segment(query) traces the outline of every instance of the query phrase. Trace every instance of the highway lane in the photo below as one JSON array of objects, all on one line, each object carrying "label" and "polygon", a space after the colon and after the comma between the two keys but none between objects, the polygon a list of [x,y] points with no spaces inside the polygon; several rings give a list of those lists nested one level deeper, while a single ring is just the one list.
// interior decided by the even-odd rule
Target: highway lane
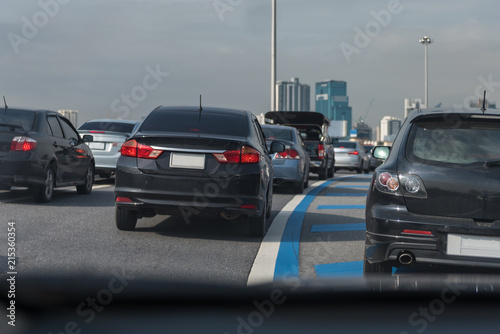
[{"label": "highway lane", "polygon": [[[46,204],[35,203],[27,189],[19,188],[0,192],[0,207],[1,213],[0,238],[5,237],[7,222],[11,220],[16,222],[17,275],[70,275],[74,274],[110,276],[113,270],[124,270],[130,275],[143,278],[245,286],[261,244],[261,239],[247,237],[245,224],[197,216],[187,223],[179,216],[159,216],[139,220],[136,231],[127,232],[116,229],[114,219],[113,182],[98,179],[91,196],[78,195],[74,188],[57,189],[53,200]],[[336,224],[363,224],[364,210],[357,208],[334,209],[320,206],[348,204],[364,204],[366,189],[355,188],[366,184],[371,176],[340,172],[335,175],[335,179],[326,181],[328,185],[314,197],[306,213],[300,232],[300,276],[310,278],[318,277],[334,263],[354,262],[358,266],[362,258],[363,230],[310,232],[313,226]],[[276,186],[273,201],[272,220],[295,196],[285,188]],[[1,272],[6,273],[5,243],[2,242],[0,265]],[[336,192],[341,195],[346,192],[361,194],[361,196],[332,196]],[[312,174],[311,183],[323,184]],[[341,188],[351,184],[354,188]],[[340,267],[335,270],[344,270]]]}]

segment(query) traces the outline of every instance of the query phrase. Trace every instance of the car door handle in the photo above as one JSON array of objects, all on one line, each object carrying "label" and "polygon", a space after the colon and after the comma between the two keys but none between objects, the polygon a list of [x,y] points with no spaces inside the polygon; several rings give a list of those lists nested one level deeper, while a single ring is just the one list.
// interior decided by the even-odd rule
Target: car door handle
[{"label": "car door handle", "polygon": [[55,141],[53,144],[54,147],[58,147],[57,143]]}]

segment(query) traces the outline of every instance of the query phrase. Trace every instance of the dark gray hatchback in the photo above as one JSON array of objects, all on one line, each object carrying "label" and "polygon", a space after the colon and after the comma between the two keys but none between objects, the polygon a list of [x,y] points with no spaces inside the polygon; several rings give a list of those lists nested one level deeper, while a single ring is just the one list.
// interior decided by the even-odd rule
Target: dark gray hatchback
[{"label": "dark gray hatchback", "polygon": [[116,170],[116,225],[119,230],[134,230],[138,218],[151,217],[157,214],[175,214],[182,215],[186,221],[192,216],[215,213],[228,220],[235,220],[241,216],[248,222],[251,236],[262,236],[266,233],[271,212],[273,189],[273,171],[270,153],[285,151],[284,144],[275,141],[267,150],[265,137],[255,115],[246,111],[216,108],[180,107],[159,107],[151,112],[143,122],[138,130],[122,147]]},{"label": "dark gray hatchback", "polygon": [[[366,235],[364,273],[390,273],[393,267],[407,266],[420,263],[429,264],[500,268],[500,111],[491,109],[484,113],[477,109],[414,110],[404,122],[384,164],[376,169],[366,202]],[[372,154],[380,159],[390,151],[388,147],[377,147]]]}]

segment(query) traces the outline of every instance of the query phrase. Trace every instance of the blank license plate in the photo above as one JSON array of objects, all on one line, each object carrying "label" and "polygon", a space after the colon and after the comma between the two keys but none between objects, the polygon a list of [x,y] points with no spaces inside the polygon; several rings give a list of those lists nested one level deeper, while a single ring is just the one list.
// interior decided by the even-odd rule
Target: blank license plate
[{"label": "blank license plate", "polygon": [[205,168],[205,154],[194,154],[176,153],[172,153],[170,157],[170,167],[173,168],[201,169]]},{"label": "blank license plate", "polygon": [[89,144],[89,148],[91,149],[104,150],[105,148],[105,143],[94,142],[90,142]]},{"label": "blank license plate", "polygon": [[447,254],[454,255],[471,256],[489,258],[500,258],[500,237],[480,236],[466,235],[450,234],[448,235],[447,250]]}]

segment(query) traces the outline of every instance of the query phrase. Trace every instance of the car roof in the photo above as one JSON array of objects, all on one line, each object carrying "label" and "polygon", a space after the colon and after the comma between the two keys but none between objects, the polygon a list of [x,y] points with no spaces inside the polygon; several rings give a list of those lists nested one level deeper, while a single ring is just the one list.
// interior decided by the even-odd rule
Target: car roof
[{"label": "car roof", "polygon": [[264,128],[275,128],[286,129],[292,131],[296,130],[299,131],[294,127],[288,126],[276,124],[261,124],[261,127]]},{"label": "car roof", "polygon": [[[47,113],[58,114],[57,112],[50,110],[44,109],[40,109],[22,108],[12,107],[8,107],[8,109],[6,110],[13,111],[28,111],[36,113]],[[5,110],[4,106],[2,109],[3,110]]]},{"label": "car roof", "polygon": [[112,122],[116,123],[133,124],[140,123],[140,121],[135,120],[131,120],[113,119],[92,119],[88,120],[84,123],[91,122]]},{"label": "car roof", "polygon": [[[247,115],[249,112],[245,110],[225,108],[211,107],[202,107],[202,112],[219,113],[223,114],[242,115]],[[183,112],[181,111],[190,112],[199,112],[199,106],[159,106],[152,112],[163,111],[172,111]]]},{"label": "car roof", "polygon": [[[436,115],[451,114],[461,114],[465,115],[472,114],[476,114],[483,115],[483,112],[478,108],[451,107],[452,108],[440,108],[418,109],[413,109],[408,116],[408,120],[412,121],[417,118],[424,116]],[[489,115],[500,116],[500,109],[487,109],[484,113],[484,115]]]}]

